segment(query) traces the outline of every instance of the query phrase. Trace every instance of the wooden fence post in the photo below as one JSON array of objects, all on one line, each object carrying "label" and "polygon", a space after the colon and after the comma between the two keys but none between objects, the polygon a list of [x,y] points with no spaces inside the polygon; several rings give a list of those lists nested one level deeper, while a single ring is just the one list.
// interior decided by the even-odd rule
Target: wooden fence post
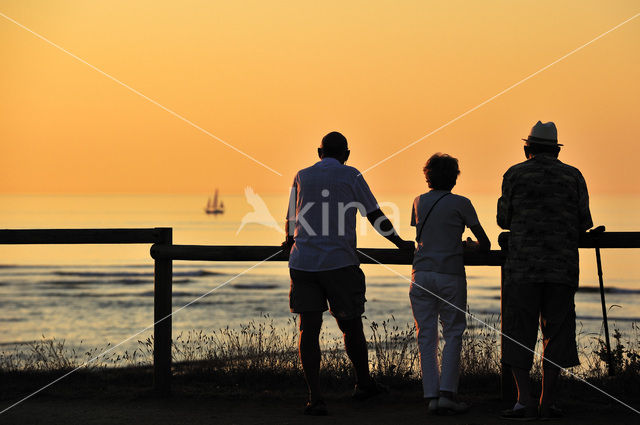
[{"label": "wooden fence post", "polygon": [[505,264],[507,255],[508,247],[509,232],[502,232],[498,238],[498,243],[501,249],[503,261],[502,261],[500,269],[501,273],[500,287],[501,291],[501,322],[500,349],[501,371],[501,396],[502,400],[510,403],[515,401],[517,398],[515,383],[512,374],[511,367],[502,362],[504,355],[504,344],[505,340],[504,333],[504,321],[505,317],[504,313],[505,287]]},{"label": "wooden fence post", "polygon": [[[157,393],[161,395],[168,395],[171,391],[171,355],[172,333],[172,259],[155,259],[154,282],[154,347],[153,351],[154,357],[154,388]],[[172,228],[155,228],[158,232],[157,245],[172,245]]]},{"label": "wooden fence post", "polygon": [[501,370],[501,397],[503,401],[511,402],[516,400],[517,397],[515,385],[510,366],[502,362],[504,350],[504,306],[504,287],[505,269],[504,264],[500,267],[501,273],[501,336],[500,334],[501,342],[500,348]]}]

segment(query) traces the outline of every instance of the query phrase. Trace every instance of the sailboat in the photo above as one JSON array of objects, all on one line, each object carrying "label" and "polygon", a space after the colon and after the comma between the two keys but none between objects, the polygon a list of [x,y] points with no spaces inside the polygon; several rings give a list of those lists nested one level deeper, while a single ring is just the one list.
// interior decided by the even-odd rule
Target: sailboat
[{"label": "sailboat", "polygon": [[224,204],[221,200],[218,204],[218,197],[219,193],[217,188],[214,193],[214,196],[209,198],[207,204],[205,208],[205,213],[210,214],[218,215],[224,213]]}]

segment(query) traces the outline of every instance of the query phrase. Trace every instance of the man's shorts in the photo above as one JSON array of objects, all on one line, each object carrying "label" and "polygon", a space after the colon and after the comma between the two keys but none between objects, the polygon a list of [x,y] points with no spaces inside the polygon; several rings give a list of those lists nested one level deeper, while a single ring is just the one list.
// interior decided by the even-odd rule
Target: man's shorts
[{"label": "man's shorts", "polygon": [[[538,333],[538,324],[542,332],[545,363],[543,367],[558,366],[564,368],[575,366],[579,364],[576,342],[576,319],[574,299],[575,289],[567,285],[542,283],[538,284],[531,284],[505,283],[503,290],[503,308],[502,327],[504,335],[503,340],[503,363],[515,367],[527,370],[531,369]],[[524,345],[528,350],[506,337],[510,337]]]},{"label": "man's shorts", "polygon": [[331,314],[338,319],[350,319],[359,317],[364,313],[365,295],[365,276],[359,266],[353,265],[332,270],[313,272],[290,269],[291,284],[290,291],[290,308],[292,313],[319,312],[326,312],[328,302]]}]

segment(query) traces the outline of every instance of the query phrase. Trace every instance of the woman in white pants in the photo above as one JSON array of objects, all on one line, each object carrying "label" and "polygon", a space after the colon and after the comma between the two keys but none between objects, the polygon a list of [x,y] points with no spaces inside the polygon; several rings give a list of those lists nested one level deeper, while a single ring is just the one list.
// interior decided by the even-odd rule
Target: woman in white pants
[{"label": "woman in white pants", "polygon": [[[467,404],[457,401],[460,356],[463,333],[466,327],[466,278],[463,259],[463,248],[489,250],[490,242],[479,222],[474,208],[468,198],[450,193],[460,173],[457,159],[445,154],[436,153],[430,158],[423,169],[430,191],[419,196],[414,200],[411,223],[416,229],[417,248],[414,256],[410,299],[417,330],[417,337],[420,354],[424,395],[431,413],[459,413],[468,410]],[[441,372],[438,368],[438,318],[442,324],[444,341]],[[463,243],[461,239],[465,227],[469,227],[479,242],[469,240]]]}]

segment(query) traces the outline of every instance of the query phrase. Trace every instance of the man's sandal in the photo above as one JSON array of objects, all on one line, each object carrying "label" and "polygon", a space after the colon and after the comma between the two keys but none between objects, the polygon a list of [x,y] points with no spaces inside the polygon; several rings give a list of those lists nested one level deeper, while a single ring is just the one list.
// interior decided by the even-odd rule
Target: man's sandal
[{"label": "man's sandal", "polygon": [[368,387],[363,387],[359,385],[356,386],[352,395],[352,399],[356,401],[363,401],[371,398],[381,394],[386,394],[390,392],[389,387],[374,380],[373,379],[371,383]]},{"label": "man's sandal", "polygon": [[533,421],[537,419],[537,408],[529,408],[525,406],[521,408],[515,409],[509,409],[502,411],[500,417],[503,419],[518,421]]},{"label": "man's sandal", "polygon": [[304,414],[312,416],[327,416],[328,412],[327,406],[323,400],[318,400],[313,403],[309,401],[306,405],[304,409]]},{"label": "man's sandal", "polygon": [[541,421],[557,420],[563,417],[563,413],[561,409],[558,408],[554,405],[544,408],[540,405],[539,412],[539,417]]}]

